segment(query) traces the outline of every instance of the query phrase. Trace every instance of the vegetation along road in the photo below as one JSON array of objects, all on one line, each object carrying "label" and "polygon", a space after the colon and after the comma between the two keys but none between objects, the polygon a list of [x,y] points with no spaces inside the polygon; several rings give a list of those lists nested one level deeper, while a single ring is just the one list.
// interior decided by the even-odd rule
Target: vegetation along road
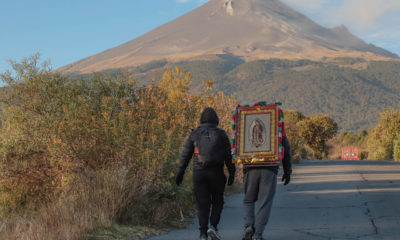
[{"label": "vegetation along road", "polygon": [[[393,240],[400,239],[400,163],[377,161],[305,161],[295,166],[292,181],[287,187],[279,184],[274,202],[272,214],[263,238],[270,240],[285,239],[308,240],[340,240],[349,239],[374,240],[372,239]],[[243,227],[242,206],[243,194],[227,197],[220,227],[220,232],[223,238],[229,240],[241,239]],[[151,238],[149,240],[186,240],[198,238],[197,223],[195,219],[188,229],[173,231],[165,235]]]}]

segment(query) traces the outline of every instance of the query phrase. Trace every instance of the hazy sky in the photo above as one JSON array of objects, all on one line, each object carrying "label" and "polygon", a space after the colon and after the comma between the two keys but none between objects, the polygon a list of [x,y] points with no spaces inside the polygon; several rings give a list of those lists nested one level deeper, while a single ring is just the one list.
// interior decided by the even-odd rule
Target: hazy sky
[{"label": "hazy sky", "polygon": [[[50,59],[54,69],[127,42],[167,22],[180,16],[205,3],[208,0],[0,0],[0,73],[10,68],[6,60],[11,59],[19,61],[24,57],[30,56],[39,51],[44,61]],[[400,0],[281,0],[325,27],[331,27],[343,24],[347,26],[351,32],[368,42],[384,48],[400,55]]]}]

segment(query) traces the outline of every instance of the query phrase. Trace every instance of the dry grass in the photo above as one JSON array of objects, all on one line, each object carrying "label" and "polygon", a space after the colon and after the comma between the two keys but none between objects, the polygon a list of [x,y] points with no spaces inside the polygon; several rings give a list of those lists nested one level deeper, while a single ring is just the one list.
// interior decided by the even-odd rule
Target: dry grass
[{"label": "dry grass", "polygon": [[125,181],[126,170],[122,169],[99,172],[94,177],[80,177],[58,200],[41,207],[37,212],[21,216],[16,216],[12,219],[2,224],[2,229],[0,237],[3,239],[22,239],[39,240],[62,239],[84,239],[88,230],[100,225],[103,226],[111,226],[117,213],[124,204],[124,197],[127,182]]},{"label": "dry grass", "polygon": [[[105,170],[92,175],[81,175],[58,200],[41,207],[38,211],[9,219],[1,224],[0,239],[19,240],[49,240],[58,239],[75,240],[88,238],[88,233],[95,229],[98,233],[90,235],[93,240],[102,235],[124,235],[129,234],[129,239],[140,239],[140,236],[157,235],[161,232],[145,226],[161,225],[173,218],[177,219],[182,212],[182,208],[190,208],[193,204],[188,202],[186,206],[179,206],[180,201],[174,198],[163,197],[161,192],[149,182],[143,182],[142,170],[132,175],[124,168]],[[123,227],[114,224],[119,221],[142,226],[130,227]]]}]

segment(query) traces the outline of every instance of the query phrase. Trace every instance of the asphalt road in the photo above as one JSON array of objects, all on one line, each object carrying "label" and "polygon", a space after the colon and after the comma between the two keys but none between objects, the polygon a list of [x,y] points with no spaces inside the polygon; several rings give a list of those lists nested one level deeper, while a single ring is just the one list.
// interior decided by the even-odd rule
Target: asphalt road
[{"label": "asphalt road", "polygon": [[[282,239],[301,240],[400,240],[400,163],[369,161],[306,161],[294,166],[292,181],[289,185],[285,186],[279,183],[274,201],[272,213],[269,223],[264,233],[264,239],[269,240],[278,240]],[[237,240],[241,239],[243,228],[243,222],[242,205],[243,195],[239,194],[226,198],[220,227],[220,234],[224,240]],[[197,219],[194,219],[192,224],[186,229],[173,231],[161,236],[153,237],[148,240],[187,240],[198,239],[199,235]]]}]

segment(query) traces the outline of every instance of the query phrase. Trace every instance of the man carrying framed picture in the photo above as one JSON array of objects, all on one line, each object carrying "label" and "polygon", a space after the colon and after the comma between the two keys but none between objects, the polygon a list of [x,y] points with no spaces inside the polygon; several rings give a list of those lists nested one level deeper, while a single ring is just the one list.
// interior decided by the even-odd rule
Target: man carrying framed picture
[{"label": "man carrying framed picture", "polygon": [[[251,167],[244,165],[244,190],[245,194],[244,201],[244,208],[245,228],[243,240],[261,240],[263,239],[262,235],[268,222],[271,211],[272,204],[276,189],[277,181],[278,166],[253,166]],[[291,158],[289,142],[286,137],[283,137],[282,143],[285,149],[283,161],[284,173],[281,180],[284,181],[284,185],[287,185],[290,181],[291,171]],[[256,201],[259,207],[257,213],[255,215],[255,205]]]},{"label": "man carrying framed picture", "polygon": [[[245,228],[242,240],[263,240],[262,236],[270,216],[272,204],[276,189],[279,161],[282,161],[284,173],[282,179],[286,186],[290,181],[290,177],[292,172],[291,165],[291,161],[290,144],[284,133],[283,113],[279,103],[266,105],[268,104],[263,102],[250,106],[238,106],[233,117],[234,121],[234,131],[233,148],[236,162],[243,164],[244,178],[244,191],[245,195],[243,203],[244,209]],[[255,207],[256,202],[258,206],[257,213]]]}]

